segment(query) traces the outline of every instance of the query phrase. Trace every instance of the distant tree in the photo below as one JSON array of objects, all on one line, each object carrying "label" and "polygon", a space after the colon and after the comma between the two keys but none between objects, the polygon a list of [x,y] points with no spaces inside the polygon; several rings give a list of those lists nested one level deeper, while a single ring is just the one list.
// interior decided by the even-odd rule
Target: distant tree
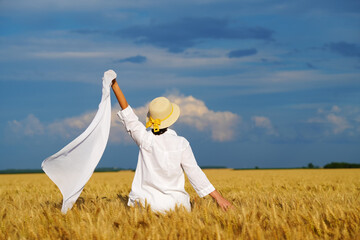
[{"label": "distant tree", "polygon": [[255,166],[255,169],[259,169],[259,167],[257,166]]},{"label": "distant tree", "polygon": [[314,165],[311,163],[309,163],[308,166],[308,168],[314,168]]},{"label": "distant tree", "polygon": [[325,165],[324,168],[360,168],[360,164],[351,163],[341,162],[332,162],[330,163]]}]

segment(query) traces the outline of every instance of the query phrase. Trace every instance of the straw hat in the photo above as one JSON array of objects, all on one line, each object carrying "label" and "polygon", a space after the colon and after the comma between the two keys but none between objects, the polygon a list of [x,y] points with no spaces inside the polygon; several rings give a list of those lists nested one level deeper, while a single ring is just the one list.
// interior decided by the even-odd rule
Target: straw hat
[{"label": "straw hat", "polygon": [[160,128],[161,129],[166,128],[170,126],[176,122],[180,114],[180,109],[178,105],[174,103],[171,103],[167,98],[163,97],[158,97],[151,101],[149,105],[149,110],[146,119],[146,127],[149,128],[149,127],[154,129],[154,132],[158,132]]}]

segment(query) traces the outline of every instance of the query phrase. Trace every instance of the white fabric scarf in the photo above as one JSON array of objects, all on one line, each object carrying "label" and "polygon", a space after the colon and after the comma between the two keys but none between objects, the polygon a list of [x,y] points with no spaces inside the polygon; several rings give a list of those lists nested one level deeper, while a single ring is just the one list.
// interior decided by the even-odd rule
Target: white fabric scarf
[{"label": "white fabric scarf", "polygon": [[61,211],[64,215],[71,208],[81,193],[85,185],[92,175],[102,156],[108,141],[111,121],[111,112],[110,87],[113,79],[116,78],[116,73],[111,70],[104,72],[104,75],[102,85],[102,97],[96,114],[91,123],[85,131],[75,139],[58,152],[44,160],[42,163],[42,169],[48,176],[59,188],[63,196],[63,202]]}]

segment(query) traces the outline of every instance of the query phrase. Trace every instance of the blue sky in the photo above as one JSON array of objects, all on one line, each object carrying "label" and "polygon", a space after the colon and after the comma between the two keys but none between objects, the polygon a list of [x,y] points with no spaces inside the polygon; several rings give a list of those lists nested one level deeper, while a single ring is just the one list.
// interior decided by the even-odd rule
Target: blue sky
[{"label": "blue sky", "polygon": [[[218,1],[214,0],[170,1],[88,1],[2,0],[0,4],[0,85],[1,108],[0,123],[0,169],[15,168],[40,168],[42,161],[62,148],[86,128],[94,115],[101,97],[101,78],[105,70],[114,69],[118,75],[118,81],[131,105],[143,120],[149,100],[161,95],[167,96],[181,106],[182,116],[174,126],[179,135],[185,136],[190,142],[200,166],[225,166],[234,168],[273,167],[301,167],[311,163],[321,166],[332,161],[360,162],[360,1],[288,1],[272,0]],[[113,114],[110,140],[98,167],[135,168],[137,159],[137,148],[126,135],[116,117],[117,103],[112,94]]]}]

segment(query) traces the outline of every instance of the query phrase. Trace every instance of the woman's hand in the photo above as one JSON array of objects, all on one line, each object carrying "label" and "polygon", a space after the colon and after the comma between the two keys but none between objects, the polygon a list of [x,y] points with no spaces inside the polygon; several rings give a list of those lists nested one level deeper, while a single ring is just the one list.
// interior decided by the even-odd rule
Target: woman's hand
[{"label": "woman's hand", "polygon": [[227,211],[229,209],[233,208],[233,206],[229,201],[222,197],[216,200],[218,204],[221,208],[222,210]]},{"label": "woman's hand", "polygon": [[115,78],[116,80],[117,75],[113,70],[109,70],[105,72],[104,71],[103,81],[104,81],[110,85],[111,86],[113,85]]},{"label": "woman's hand", "polygon": [[212,197],[216,200],[218,205],[219,205],[222,210],[226,211],[234,207],[233,206],[233,205],[218,192],[215,190],[209,195]]}]

